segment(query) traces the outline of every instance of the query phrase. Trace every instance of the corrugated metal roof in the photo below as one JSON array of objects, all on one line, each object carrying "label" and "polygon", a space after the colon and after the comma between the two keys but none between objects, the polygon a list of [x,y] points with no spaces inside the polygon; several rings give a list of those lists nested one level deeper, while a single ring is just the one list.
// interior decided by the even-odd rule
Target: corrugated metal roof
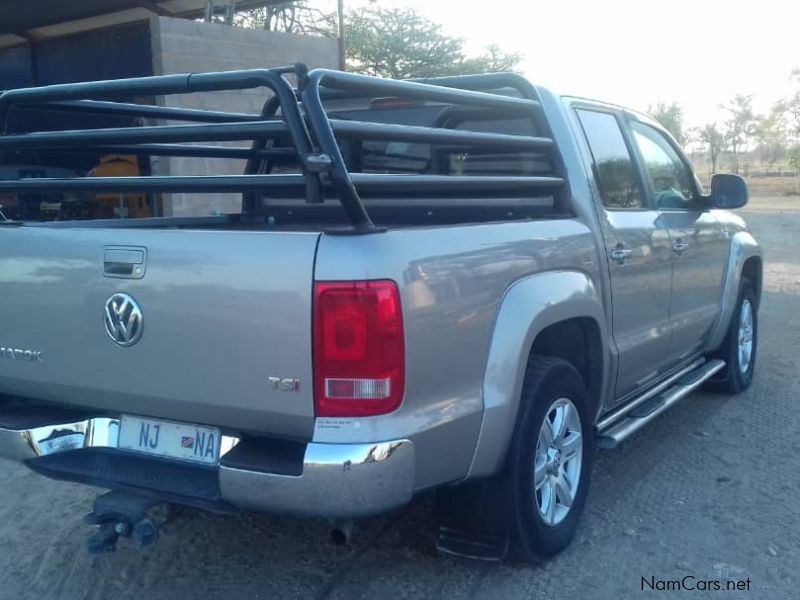
[{"label": "corrugated metal roof", "polygon": [[[0,33],[26,36],[34,30],[48,26],[72,21],[88,19],[112,13],[134,9],[144,9],[150,12],[167,14],[171,11],[165,6],[172,3],[167,0],[13,0],[0,2],[0,10],[2,14],[0,21]],[[205,4],[205,0],[197,0],[193,3],[201,7]]]},{"label": "corrugated metal roof", "polygon": [[[45,39],[92,29],[145,19],[153,15],[197,18],[203,14],[207,0],[0,0],[0,47]],[[270,0],[237,0],[236,5],[239,9],[270,3]],[[216,0],[217,5],[224,5],[227,0]]]}]

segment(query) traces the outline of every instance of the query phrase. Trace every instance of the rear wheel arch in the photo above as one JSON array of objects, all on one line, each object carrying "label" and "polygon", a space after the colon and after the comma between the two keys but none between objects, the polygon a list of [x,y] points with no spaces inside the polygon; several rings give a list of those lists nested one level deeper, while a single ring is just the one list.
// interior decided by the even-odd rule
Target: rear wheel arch
[{"label": "rear wheel arch", "polygon": [[550,325],[539,332],[531,345],[529,356],[529,360],[535,355],[559,358],[571,364],[583,379],[588,394],[590,414],[595,415],[599,407],[599,402],[602,395],[604,361],[602,337],[599,323],[593,318],[584,316],[567,319]]},{"label": "rear wheel arch", "polygon": [[[608,337],[605,314],[599,289],[586,273],[577,271],[554,271],[533,275],[518,281],[507,290],[499,308],[489,348],[482,392],[483,419],[468,477],[483,477],[497,473],[503,463],[518,420],[520,410],[522,385],[532,352],[552,355],[568,362],[580,373],[591,396],[594,413],[602,400],[608,377]],[[570,352],[570,346],[575,345],[575,336],[580,336],[581,346],[588,340],[588,346]]]}]

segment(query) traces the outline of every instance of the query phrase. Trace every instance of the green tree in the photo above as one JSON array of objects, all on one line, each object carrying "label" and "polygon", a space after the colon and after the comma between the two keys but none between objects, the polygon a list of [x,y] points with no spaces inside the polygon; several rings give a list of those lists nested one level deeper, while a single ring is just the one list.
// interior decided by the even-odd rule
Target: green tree
[{"label": "green tree", "polygon": [[788,119],[788,134],[794,139],[800,138],[800,91],[798,93],[786,100],[784,104],[786,108],[786,112]]},{"label": "green tree", "polygon": [[787,153],[787,164],[794,174],[795,194],[800,194],[800,145],[794,147]]},{"label": "green tree", "polygon": [[797,90],[789,97],[785,99],[782,103],[784,109],[787,122],[787,132],[792,141],[796,143],[800,143],[800,69],[794,69],[791,74],[792,79],[798,84]]},{"label": "green tree", "polygon": [[330,37],[336,36],[336,12],[326,12],[314,6],[308,0],[284,0],[276,2],[264,3],[263,5],[238,11],[234,15],[233,24],[240,27],[302,34],[323,35]]},{"label": "green tree", "polygon": [[388,9],[367,7],[348,14],[346,18],[346,51],[348,62],[348,69],[368,74],[399,79],[465,74],[496,71],[512,71],[519,63],[522,57],[518,54],[503,53],[496,45],[491,45],[483,55],[469,58],[465,53],[463,40],[445,35],[439,25],[406,8]]},{"label": "green tree", "polygon": [[738,174],[740,169],[739,159],[742,149],[746,148],[754,134],[756,126],[756,117],[752,108],[752,96],[739,94],[726,104],[721,104],[720,108],[728,112],[729,117],[725,124],[725,134],[733,156],[733,171]]},{"label": "green tree", "polygon": [[394,9],[367,8],[349,14],[346,23],[346,46],[349,69],[373,75],[395,78],[425,77],[441,74],[442,67],[464,61],[462,43],[457,39],[446,37],[441,31],[441,26],[428,21],[410,9]]},{"label": "green tree", "polygon": [[773,105],[767,114],[755,117],[754,135],[762,161],[766,162],[772,167],[785,153],[788,140],[787,107],[785,101],[779,101]]},{"label": "green tree", "polygon": [[795,193],[800,194],[800,68],[793,70],[791,74],[792,78],[798,85],[798,89],[788,98],[784,102],[787,121],[788,135],[792,143],[792,147],[787,154],[787,164],[794,174],[795,189]]},{"label": "green tree", "polygon": [[[488,46],[483,54],[469,57],[464,49],[464,40],[444,34],[440,25],[429,20],[408,8],[387,9],[378,7],[365,7],[345,14],[346,54],[348,70],[384,77],[400,79],[492,72],[513,71],[523,58],[519,53],[504,53],[496,43]],[[296,0],[276,3],[237,12],[234,19],[236,26],[336,37],[338,33],[336,13],[326,13],[314,8],[308,0]]]},{"label": "green tree", "polygon": [[718,161],[721,153],[725,150],[726,144],[726,137],[716,123],[712,123],[704,126],[697,130],[697,134],[698,140],[708,146],[708,150],[712,175],[717,172]]},{"label": "green tree", "polygon": [[687,143],[687,133],[684,127],[684,119],[683,110],[679,103],[675,102],[668,104],[659,101],[655,106],[651,105],[648,109],[648,113],[673,135],[677,142],[684,147]]},{"label": "green tree", "polygon": [[517,53],[506,53],[496,44],[491,44],[486,48],[486,52],[478,57],[468,58],[460,65],[458,70],[464,73],[474,73],[503,72],[514,71],[522,59],[522,55]]}]

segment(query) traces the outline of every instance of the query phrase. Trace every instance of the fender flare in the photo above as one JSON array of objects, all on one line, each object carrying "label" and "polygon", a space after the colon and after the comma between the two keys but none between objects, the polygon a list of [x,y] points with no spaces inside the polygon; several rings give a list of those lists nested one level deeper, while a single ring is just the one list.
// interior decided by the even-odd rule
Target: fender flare
[{"label": "fender flare", "polygon": [[[598,288],[587,274],[579,271],[557,271],[537,274],[519,280],[508,288],[499,306],[489,349],[482,390],[483,416],[475,452],[468,478],[493,475],[501,468],[515,427],[524,377],[531,348],[536,337],[546,327],[571,318],[587,317],[596,321],[600,332],[603,351],[603,380],[600,390],[606,390],[608,381],[608,334],[601,296]],[[600,397],[598,407],[603,403]]]},{"label": "fender flare", "polygon": [[[710,332],[707,346],[710,351],[718,348],[724,339],[737,302],[744,264],[749,259],[755,257],[763,260],[763,251],[751,233],[747,231],[739,231],[732,236],[721,294],[719,314]],[[760,301],[761,290],[759,282],[755,282],[758,286],[756,293],[757,301]],[[760,282],[764,277],[759,277]]]}]

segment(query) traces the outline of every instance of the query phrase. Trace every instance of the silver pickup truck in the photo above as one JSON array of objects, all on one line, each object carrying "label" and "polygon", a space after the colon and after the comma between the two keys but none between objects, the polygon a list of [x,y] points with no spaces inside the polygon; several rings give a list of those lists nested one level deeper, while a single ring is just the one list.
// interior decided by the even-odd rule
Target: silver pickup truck
[{"label": "silver pickup truck", "polygon": [[[259,511],[330,518],[343,539],[353,518],[396,510],[424,491],[436,490],[439,549],[486,558],[542,559],[561,551],[572,538],[586,499],[595,448],[614,447],[703,384],[729,394],[748,388],[754,376],[763,253],[740,217],[727,210],[746,204],[746,184],[734,175],[715,175],[707,196],[677,144],[656,121],[621,107],[552,93],[516,75],[496,74],[402,82],[297,66],[291,68],[153,77],[13,90],[0,95],[0,124],[17,110],[137,116],[138,126],[0,135],[0,150],[10,163],[29,152],[192,157],[244,165],[239,174],[40,178],[0,181],[0,196],[20,200],[36,194],[144,194],[162,214],[153,218],[41,221],[4,215],[0,224],[0,454],[50,478],[85,483],[113,491],[98,497],[87,520],[97,526],[88,546],[95,551],[111,550],[120,535],[146,546],[158,537],[148,509],[162,501],[222,512]],[[125,99],[264,89],[264,110],[255,115],[131,103]],[[232,193],[242,194],[242,213],[180,216],[175,208]]]}]

